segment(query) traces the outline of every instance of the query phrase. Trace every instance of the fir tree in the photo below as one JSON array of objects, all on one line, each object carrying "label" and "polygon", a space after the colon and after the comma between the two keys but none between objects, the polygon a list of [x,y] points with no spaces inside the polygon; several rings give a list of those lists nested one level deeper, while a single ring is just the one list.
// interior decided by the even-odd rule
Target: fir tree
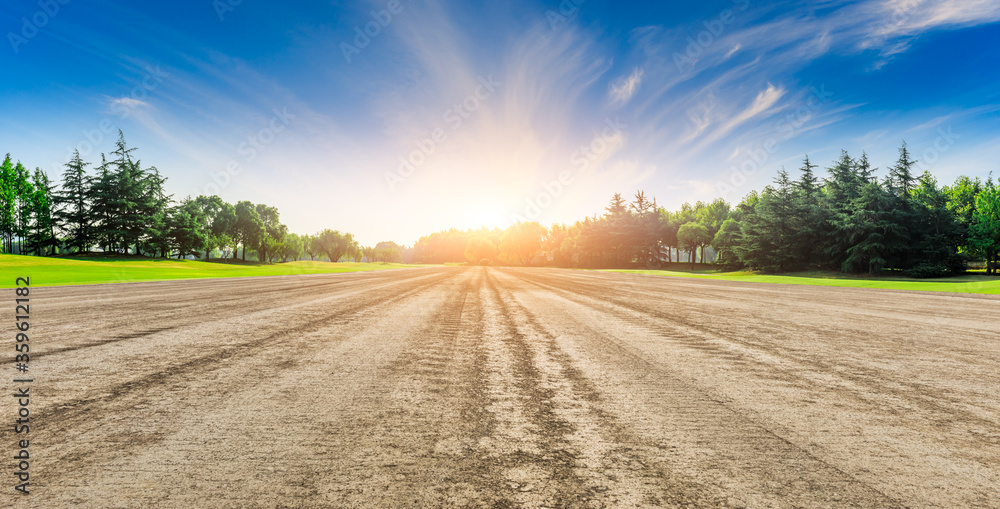
[{"label": "fir tree", "polygon": [[906,142],[904,140],[899,149],[899,157],[895,165],[890,167],[889,182],[892,187],[890,188],[897,196],[904,197],[908,197],[916,185],[917,181],[912,171],[917,161],[911,159]]},{"label": "fir tree", "polygon": [[55,195],[56,210],[55,215],[56,222],[60,229],[65,235],[65,246],[82,253],[88,252],[95,242],[93,222],[89,200],[91,191],[92,179],[86,174],[86,167],[89,163],[83,162],[79,155],[79,151],[75,151],[71,160],[67,163],[60,192]]},{"label": "fir tree", "polygon": [[896,221],[893,196],[887,192],[877,183],[872,182],[862,187],[860,196],[853,201],[852,206],[856,213],[841,218],[837,223],[838,234],[842,235],[849,246],[846,250],[846,258],[842,265],[842,270],[849,272],[867,272],[871,274],[878,274],[886,267],[892,255],[904,250],[909,239],[905,228]]}]

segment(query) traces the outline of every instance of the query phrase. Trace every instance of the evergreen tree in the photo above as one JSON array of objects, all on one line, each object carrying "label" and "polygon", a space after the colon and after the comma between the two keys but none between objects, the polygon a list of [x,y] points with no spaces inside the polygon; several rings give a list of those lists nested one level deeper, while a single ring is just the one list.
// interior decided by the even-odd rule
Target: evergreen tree
[{"label": "evergreen tree", "polygon": [[911,159],[906,142],[904,140],[899,149],[899,157],[895,165],[890,168],[889,180],[890,184],[890,190],[899,197],[908,197],[915,187],[917,183],[917,179],[913,174],[913,169],[917,161]]},{"label": "evergreen tree", "polygon": [[875,178],[874,174],[877,169],[872,167],[868,159],[867,153],[863,152],[861,157],[856,162],[856,173],[860,181],[860,185],[866,184],[874,180]]},{"label": "evergreen tree", "polygon": [[841,267],[846,272],[867,272],[871,274],[880,273],[887,265],[890,258],[893,254],[904,250],[909,239],[905,228],[896,221],[897,217],[894,213],[894,196],[887,192],[875,181],[862,187],[860,196],[853,201],[852,206],[855,213],[839,218],[836,224],[839,235],[843,235],[849,247],[846,251],[847,256]]},{"label": "evergreen tree", "polygon": [[836,213],[849,213],[851,204],[860,194],[861,187],[867,181],[859,175],[859,163],[855,162],[846,150],[841,152],[841,156],[829,170],[829,176],[826,181],[825,207]]},{"label": "evergreen tree", "polygon": [[120,219],[117,213],[118,206],[117,202],[118,186],[106,157],[102,154],[101,163],[97,168],[97,174],[90,187],[87,200],[91,206],[92,219],[94,223],[93,233],[96,241],[106,253],[113,251],[119,242],[121,229],[119,225]]},{"label": "evergreen tree", "polygon": [[810,163],[807,155],[800,170],[801,174],[798,180],[794,182],[791,217],[793,222],[790,241],[792,254],[799,263],[811,264],[817,261],[821,250],[821,246],[824,239],[827,215],[821,204],[822,191],[818,184],[818,180],[813,170],[817,166]]},{"label": "evergreen tree", "polygon": [[151,253],[158,253],[163,257],[169,256],[170,250],[171,236],[169,224],[169,205],[171,201],[171,196],[165,194],[163,187],[166,180],[159,172],[156,167],[152,167],[138,172],[141,183],[138,211],[140,215],[143,227],[139,229],[139,236],[136,242],[147,247]]},{"label": "evergreen tree", "polygon": [[56,211],[55,216],[56,223],[65,236],[65,246],[83,253],[89,252],[95,241],[92,215],[89,199],[91,191],[92,180],[86,173],[87,164],[80,159],[79,151],[75,151],[70,161],[66,164],[61,191],[55,194]]},{"label": "evergreen tree", "polygon": [[792,253],[793,241],[792,229],[793,223],[792,211],[794,206],[792,184],[786,171],[782,168],[776,181],[777,187],[769,186],[759,196],[752,213],[747,215],[741,223],[743,245],[737,248],[736,252],[742,262],[748,267],[771,272],[785,270],[795,261]]}]

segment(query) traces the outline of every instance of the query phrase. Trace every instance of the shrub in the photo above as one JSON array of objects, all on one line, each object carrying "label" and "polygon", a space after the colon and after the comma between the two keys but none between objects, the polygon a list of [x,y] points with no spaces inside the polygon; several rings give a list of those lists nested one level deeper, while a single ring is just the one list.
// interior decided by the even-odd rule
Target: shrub
[{"label": "shrub", "polygon": [[952,274],[952,270],[947,265],[932,263],[922,263],[904,272],[907,276],[917,278],[934,278],[947,276]]}]

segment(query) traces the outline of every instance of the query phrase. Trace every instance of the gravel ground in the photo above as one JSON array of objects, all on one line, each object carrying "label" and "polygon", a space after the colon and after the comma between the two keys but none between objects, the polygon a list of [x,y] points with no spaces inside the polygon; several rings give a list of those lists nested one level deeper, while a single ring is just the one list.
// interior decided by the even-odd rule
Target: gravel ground
[{"label": "gravel ground", "polygon": [[[32,289],[31,496],[14,494],[13,461],[8,459],[0,507],[392,507],[409,506],[574,507],[1000,507],[1000,337],[998,297],[729,282],[565,270],[440,267],[370,273],[127,284]],[[0,439],[11,455],[20,436],[5,424]],[[16,399],[7,397],[0,408],[8,423],[16,418]]]}]

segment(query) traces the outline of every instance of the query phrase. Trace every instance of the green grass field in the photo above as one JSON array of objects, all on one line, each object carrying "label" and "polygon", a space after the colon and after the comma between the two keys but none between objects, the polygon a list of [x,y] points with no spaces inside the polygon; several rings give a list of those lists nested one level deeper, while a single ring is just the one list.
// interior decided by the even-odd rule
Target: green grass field
[{"label": "green grass field", "polygon": [[32,287],[192,279],[334,273],[394,269],[412,267],[417,265],[369,263],[336,263],[302,261],[278,264],[249,264],[141,258],[117,258],[91,255],[84,257],[41,257],[0,254],[0,288],[12,288],[17,277],[30,276]]},{"label": "green grass field", "polygon": [[[99,255],[80,257],[38,257],[0,254],[0,288],[13,288],[16,277],[29,276],[33,287],[213,278],[335,273],[393,269],[415,267],[420,265],[368,263],[336,263],[301,261],[281,264],[231,263],[139,258],[108,257]],[[606,272],[613,272],[779,284],[789,284],[987,294],[1000,294],[1000,278],[981,275],[974,275],[937,279],[916,279],[900,277],[873,277],[823,272],[809,272],[778,275],[763,275],[750,272],[719,272],[711,270],[653,270],[607,269]]]},{"label": "green grass field", "polygon": [[649,270],[608,269],[603,271],[668,276],[672,276],[763,283],[886,289],[985,294],[1000,294],[1000,277],[991,277],[983,275],[969,275],[935,279],[918,279],[891,276],[880,277],[823,272],[812,272],[792,273],[781,275],[763,275],[745,271],[739,272]]}]

